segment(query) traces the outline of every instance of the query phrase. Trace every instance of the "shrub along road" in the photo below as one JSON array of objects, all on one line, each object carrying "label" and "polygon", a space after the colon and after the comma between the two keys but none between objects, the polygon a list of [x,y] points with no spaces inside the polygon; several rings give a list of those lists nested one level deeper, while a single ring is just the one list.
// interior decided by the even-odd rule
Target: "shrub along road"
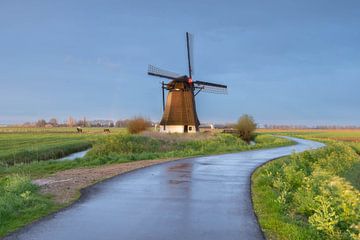
[{"label": "shrub along road", "polygon": [[50,217],[29,226],[4,239],[139,239],[263,239],[263,235],[259,227],[252,208],[250,189],[250,175],[260,165],[272,159],[288,155],[295,151],[299,152],[324,146],[323,144],[308,140],[294,139],[298,144],[293,146],[204,157],[196,157],[157,165],[124,174],[87,188],[79,201],[71,207],[57,213]]}]

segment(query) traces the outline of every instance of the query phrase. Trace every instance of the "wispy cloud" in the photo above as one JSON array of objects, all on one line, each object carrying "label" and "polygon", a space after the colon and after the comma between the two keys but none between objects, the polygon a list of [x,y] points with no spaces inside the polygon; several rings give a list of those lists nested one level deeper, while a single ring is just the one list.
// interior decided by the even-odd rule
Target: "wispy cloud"
[{"label": "wispy cloud", "polygon": [[96,61],[96,64],[103,66],[110,69],[118,69],[120,67],[120,63],[118,62],[116,62],[108,58],[104,57],[98,57]]},{"label": "wispy cloud", "polygon": [[79,57],[72,55],[67,55],[66,57],[65,55],[64,61],[66,64],[79,65],[96,65],[101,66],[105,68],[113,70],[115,69],[119,69],[121,65],[120,63],[111,59],[107,57],[103,57],[103,56],[91,59],[84,59],[86,58]]}]

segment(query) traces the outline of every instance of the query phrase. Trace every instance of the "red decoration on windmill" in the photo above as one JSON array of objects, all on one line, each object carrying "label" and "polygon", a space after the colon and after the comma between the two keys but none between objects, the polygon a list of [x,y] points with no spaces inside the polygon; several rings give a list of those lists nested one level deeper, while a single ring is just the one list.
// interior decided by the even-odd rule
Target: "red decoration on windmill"
[{"label": "red decoration on windmill", "polygon": [[[187,54],[189,75],[181,75],[160,69],[149,64],[148,73],[150,75],[160,77],[170,80],[168,83],[162,82],[163,110],[163,115],[160,124],[160,132],[195,132],[199,130],[200,123],[197,115],[195,101],[195,97],[198,93],[203,92],[226,94],[227,92],[227,86],[219,84],[201,81],[193,81],[192,76],[192,35],[187,32],[186,31]],[[169,90],[165,105],[165,90]]]}]

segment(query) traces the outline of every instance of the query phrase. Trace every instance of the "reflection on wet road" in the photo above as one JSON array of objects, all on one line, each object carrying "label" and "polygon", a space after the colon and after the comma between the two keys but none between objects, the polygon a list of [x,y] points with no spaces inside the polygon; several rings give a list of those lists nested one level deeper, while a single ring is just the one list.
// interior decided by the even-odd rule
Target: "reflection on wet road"
[{"label": "reflection on wet road", "polygon": [[299,143],[294,146],[205,157],[200,157],[170,162],[142,169],[119,176],[89,188],[85,192],[81,200],[69,208],[30,226],[8,237],[7,239],[41,240],[100,239],[104,240],[117,239],[129,240],[134,239],[158,240],[167,239],[217,239],[264,239],[252,209],[250,194],[250,175],[255,168],[268,160],[287,155],[292,153],[322,147],[321,143],[305,140],[295,139]]}]

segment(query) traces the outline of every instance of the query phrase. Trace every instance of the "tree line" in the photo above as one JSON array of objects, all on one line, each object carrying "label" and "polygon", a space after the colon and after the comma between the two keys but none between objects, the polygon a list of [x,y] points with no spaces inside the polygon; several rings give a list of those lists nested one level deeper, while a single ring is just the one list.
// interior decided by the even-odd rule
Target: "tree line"
[{"label": "tree line", "polygon": [[[112,120],[88,120],[84,117],[83,119],[74,119],[76,118],[70,116],[66,121],[61,122],[56,118],[51,118],[48,120],[42,118],[37,120],[36,122],[27,122],[21,125],[24,127],[40,127],[38,128],[45,127],[111,127],[123,127],[125,128],[129,126],[134,119],[122,119],[114,121]],[[146,123],[146,125],[150,126],[154,125],[153,124],[150,120],[143,118]]]}]

